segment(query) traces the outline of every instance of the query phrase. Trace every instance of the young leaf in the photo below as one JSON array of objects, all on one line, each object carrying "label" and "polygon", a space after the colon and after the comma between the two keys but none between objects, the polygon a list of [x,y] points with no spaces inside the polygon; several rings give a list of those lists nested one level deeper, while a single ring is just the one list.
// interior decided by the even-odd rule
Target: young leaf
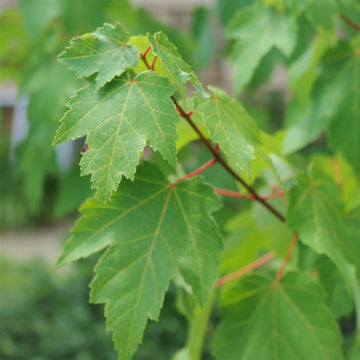
[{"label": "young leaf", "polygon": [[139,152],[143,150],[147,139],[149,144],[154,150],[158,150],[171,165],[176,166],[176,121],[178,117],[173,103],[170,98],[174,91],[172,86],[166,78],[161,77],[150,71],[141,73],[133,80],[122,78],[114,80],[98,92],[94,83],[90,80],[90,85],[80,90],[68,103],[70,110],[66,113],[58,130],[54,143],[61,143],[84,136],[88,136],[86,142],[89,148],[82,158],[81,165],[83,174],[91,174],[93,185],[98,191],[99,199],[104,202],[110,198],[112,191],[116,189],[123,175],[132,180],[139,161]]},{"label": "young leaf", "polygon": [[138,170],[134,183],[126,180],[121,183],[111,202],[105,205],[94,199],[87,201],[81,208],[82,216],[78,221],[59,261],[61,265],[89,255],[110,245],[110,247],[100,260],[96,268],[97,275],[91,285],[91,298],[93,302],[106,303],[105,309],[108,327],[114,334],[115,345],[120,355],[119,359],[130,359],[140,341],[148,318],[157,320],[164,294],[175,271],[179,271],[187,284],[191,286],[194,294],[200,303],[206,302],[218,273],[219,259],[222,242],[211,214],[219,208],[220,202],[210,186],[206,185],[197,177],[170,186],[162,174],[146,163]]},{"label": "young leaf", "polygon": [[231,56],[233,65],[235,69],[235,87],[236,93],[239,93],[251,78],[253,73],[263,56],[271,50],[275,46],[286,56],[290,56],[295,46],[297,35],[297,26],[292,16],[285,13],[277,13],[275,9],[269,8],[252,7],[243,10],[237,13],[228,27],[226,33],[227,38],[235,41],[235,45],[234,50]]},{"label": "young leaf", "polygon": [[79,78],[85,78],[97,73],[96,80],[96,89],[100,88],[117,76],[119,76],[123,73],[131,66],[136,66],[138,62],[139,56],[135,47],[127,44],[130,38],[129,34],[125,30],[122,26],[118,24],[114,26],[110,24],[104,24],[104,27],[98,28],[95,32],[75,38],[70,42],[71,46],[67,48],[58,58],[60,62],[64,63],[68,68],[74,71]]},{"label": "young leaf", "polygon": [[254,121],[246,112],[242,105],[234,99],[227,96],[223,90],[213,87],[208,88],[215,94],[207,101],[198,101],[195,111],[201,114],[209,130],[210,135],[214,142],[218,143],[229,159],[236,167],[250,174],[251,172],[251,162],[254,158],[254,146],[259,143],[259,132]]},{"label": "young leaf", "polygon": [[271,161],[267,156],[261,147],[261,135],[254,121],[247,113],[243,106],[237,101],[229,96],[221,89],[209,86],[209,89],[215,94],[206,101],[197,99],[195,110],[202,115],[204,121],[214,142],[218,143],[232,164],[239,169],[245,171],[251,178],[251,163],[256,154],[267,166],[269,166],[282,187],[282,183]]},{"label": "young leaf", "polygon": [[155,55],[159,56],[162,63],[168,73],[167,75],[174,84],[177,89],[182,93],[186,90],[184,86],[187,82],[190,82],[204,99],[207,99],[208,97],[196,75],[192,70],[190,66],[183,60],[178,52],[176,47],[170,42],[164,34],[159,32],[153,35],[148,34],[148,38],[152,46],[152,49]]},{"label": "young leaf", "polygon": [[273,278],[258,274],[243,279],[240,284],[224,295],[225,318],[221,324],[215,342],[215,352],[219,359],[233,360],[242,359],[271,360],[287,360],[310,359],[328,360],[343,359],[340,333],[332,314],[326,306],[320,289],[311,277],[296,273],[289,273],[277,283],[273,283]]},{"label": "young leaf", "polygon": [[307,174],[302,174],[298,176],[296,185],[291,189],[289,197],[290,201],[288,211],[288,225],[295,230],[299,232],[300,240],[311,248],[317,253],[326,255],[336,264],[345,280],[348,289],[351,289],[353,280],[355,276],[355,270],[353,265],[345,254],[348,239],[346,237],[346,225],[341,202],[338,197],[338,190],[336,186],[329,177],[318,171],[314,167],[311,179]]}]

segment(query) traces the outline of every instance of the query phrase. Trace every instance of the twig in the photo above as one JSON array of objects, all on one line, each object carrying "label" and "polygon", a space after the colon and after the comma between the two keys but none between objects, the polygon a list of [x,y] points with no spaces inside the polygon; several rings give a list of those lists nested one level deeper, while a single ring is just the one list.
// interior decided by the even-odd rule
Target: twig
[{"label": "twig", "polygon": [[[216,188],[215,187],[214,192],[215,193],[226,196],[238,198],[242,198],[250,200],[256,200],[256,199],[253,194],[243,194],[239,192],[235,191],[226,190],[224,189]],[[280,190],[278,191],[273,193],[265,196],[261,196],[261,200],[266,200],[270,199],[284,196],[284,192]]]},{"label": "twig", "polygon": [[227,283],[235,280],[244,275],[261,266],[275,258],[275,254],[274,252],[270,252],[251,263],[250,263],[236,271],[221,278],[217,281],[216,286],[221,286]]},{"label": "twig", "polygon": [[278,282],[281,278],[285,269],[286,266],[290,260],[294,250],[297,244],[299,237],[297,232],[296,232],[293,237],[286,254],[282,264],[279,269],[275,277],[275,281],[273,282]]},{"label": "twig", "polygon": [[359,32],[360,32],[360,25],[354,22],[346,16],[343,14],[339,14],[340,19],[350,27]]},{"label": "twig", "polygon": [[174,185],[180,182],[190,178],[201,173],[202,172],[217,162],[217,158],[213,158],[203,165],[197,169],[190,173],[176,180],[173,184]]},{"label": "twig", "polygon": [[158,56],[155,56],[152,63],[151,68],[152,71],[154,71],[156,61],[157,61]]}]

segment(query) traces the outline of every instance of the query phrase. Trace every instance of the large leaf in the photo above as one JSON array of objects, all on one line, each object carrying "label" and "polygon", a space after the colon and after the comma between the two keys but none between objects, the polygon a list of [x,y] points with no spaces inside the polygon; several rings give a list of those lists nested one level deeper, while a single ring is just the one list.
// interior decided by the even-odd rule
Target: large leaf
[{"label": "large leaf", "polygon": [[93,82],[88,86],[78,92],[69,102],[70,110],[63,119],[54,142],[61,143],[87,135],[87,142],[89,149],[82,158],[81,165],[83,174],[91,173],[93,185],[97,189],[100,201],[105,201],[109,199],[112,191],[116,189],[123,174],[132,180],[139,161],[139,153],[143,150],[147,139],[149,144],[154,150],[158,150],[174,167],[176,163],[176,127],[175,123],[178,117],[170,97],[173,93],[173,87],[166,78],[160,77],[150,71],[139,74],[134,80],[123,78],[114,80],[98,92]]},{"label": "large leaf", "polygon": [[309,359],[326,360],[343,359],[341,348],[341,336],[336,323],[331,313],[324,303],[322,294],[320,289],[311,277],[295,273],[289,273],[281,279],[279,283],[274,283],[271,277],[260,275],[254,275],[246,278],[224,296],[225,318],[220,326],[215,343],[215,352],[219,359],[233,360],[305,360]]},{"label": "large leaf", "polygon": [[189,64],[188,64],[183,60],[174,44],[171,43],[163,33],[159,32],[153,36],[149,34],[148,38],[151,44],[154,54],[158,56],[167,72],[167,75],[174,84],[177,89],[182,93],[186,90],[184,86],[185,82],[190,82],[200,94],[204,98],[208,98],[208,97],[196,75],[192,70]]},{"label": "large leaf", "polygon": [[136,179],[133,183],[127,180],[123,181],[109,203],[105,205],[94,199],[88,201],[81,207],[82,217],[78,221],[59,261],[62,265],[81,257],[85,257],[110,245],[110,247],[101,259],[96,269],[97,276],[92,283],[91,301],[106,303],[105,311],[108,319],[108,328],[114,332],[114,341],[120,355],[120,359],[130,359],[140,341],[148,318],[156,320],[171,278],[177,270],[191,287],[199,302],[206,302],[218,274],[219,258],[222,242],[211,214],[219,208],[220,203],[211,186],[206,185],[197,177],[171,186],[158,171],[146,164],[138,170]]},{"label": "large leaf", "polygon": [[139,56],[135,47],[127,44],[130,38],[128,34],[121,25],[104,24],[104,27],[98,28],[95,32],[78,37],[71,40],[71,46],[67,48],[59,57],[59,61],[63,63],[70,69],[74,71],[79,78],[85,78],[97,72],[96,81],[96,87],[100,88],[115,77],[119,76],[131,66],[136,66],[138,62]]},{"label": "large leaf", "polygon": [[239,93],[251,78],[262,57],[271,50],[274,46],[280,50],[285,56],[289,56],[292,52],[296,43],[297,33],[297,26],[292,16],[285,13],[278,13],[272,8],[251,7],[238,12],[228,27],[226,33],[227,38],[235,40],[233,52],[231,55],[232,62],[235,69],[235,87],[236,93]]},{"label": "large leaf", "polygon": [[305,174],[300,174],[297,179],[297,184],[290,190],[290,201],[288,211],[288,223],[290,227],[299,232],[300,240],[318,253],[327,255],[336,265],[339,269],[346,282],[348,289],[351,289],[353,281],[355,277],[355,270],[351,261],[345,252],[350,238],[347,238],[347,231],[342,203],[339,199],[337,186],[329,177],[320,172],[313,169],[311,178]]}]

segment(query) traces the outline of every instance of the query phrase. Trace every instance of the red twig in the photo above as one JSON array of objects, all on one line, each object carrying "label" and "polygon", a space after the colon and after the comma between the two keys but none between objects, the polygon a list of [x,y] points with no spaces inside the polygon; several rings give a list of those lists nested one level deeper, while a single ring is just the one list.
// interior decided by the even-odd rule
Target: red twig
[{"label": "red twig", "polygon": [[140,53],[140,56],[143,61],[145,65],[148,69],[151,69],[151,67],[148,62],[146,57],[147,55],[147,54],[151,48],[151,44],[145,51],[144,53]]},{"label": "red twig", "polygon": [[147,53],[148,53],[151,48],[151,44],[145,51],[143,54],[140,55],[144,58],[146,58]]},{"label": "red twig", "polygon": [[158,57],[159,56],[155,56],[152,63],[151,68],[152,71],[154,71],[155,64]]},{"label": "red twig", "polygon": [[275,258],[275,253],[271,252],[270,252],[251,263],[250,263],[236,271],[221,278],[217,281],[216,286],[218,287],[235,280],[244,275],[261,266]]},{"label": "red twig", "polygon": [[285,269],[286,266],[290,260],[298,241],[299,237],[297,232],[296,232],[293,237],[291,242],[289,246],[286,254],[282,264],[281,265],[275,277],[275,278],[274,282],[278,282],[281,278]]},{"label": "red twig", "polygon": [[[239,192],[216,188],[215,187],[214,192],[215,193],[226,196],[238,198],[242,198],[250,200],[256,200],[256,199],[253,194],[243,194]],[[283,191],[278,191],[273,193],[265,196],[261,196],[261,200],[266,200],[270,199],[284,196],[284,195]]]},{"label": "red twig", "polygon": [[217,162],[217,158],[213,158],[203,165],[197,169],[190,173],[176,180],[173,184],[174,185],[180,182],[190,178],[199,174]]}]

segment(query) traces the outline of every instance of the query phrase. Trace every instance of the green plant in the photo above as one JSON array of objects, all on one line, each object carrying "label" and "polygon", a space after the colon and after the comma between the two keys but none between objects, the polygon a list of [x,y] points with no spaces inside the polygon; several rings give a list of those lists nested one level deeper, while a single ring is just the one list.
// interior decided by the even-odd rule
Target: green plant
[{"label": "green plant", "polygon": [[[360,10],[356,0],[302,1],[281,0],[237,1],[218,1],[217,8],[228,42],[226,50],[235,68],[234,83],[237,97],[246,86],[244,101],[250,110],[218,88],[204,89],[195,73],[163,33],[132,36],[120,25],[105,24],[93,32],[73,39],[58,59],[86,83],[70,100],[55,139],[55,144],[86,137],[81,164],[82,175],[89,175],[96,194],[81,206],[81,214],[59,260],[62,265],[105,249],[95,268],[96,275],[91,284],[91,302],[105,303],[105,315],[120,359],[131,359],[139,345],[148,319],[157,320],[170,280],[181,290],[180,308],[186,312],[189,323],[189,334],[184,348],[174,355],[174,359],[201,359],[204,339],[212,343],[213,352],[218,359],[357,359],[360,349],[360,301],[359,278],[360,264],[359,131],[360,44],[358,19]],[[292,98],[277,112],[285,115],[267,120],[265,115],[253,110],[258,87],[266,82],[278,63],[286,67]],[[215,335],[207,328],[213,307],[220,307],[221,320]],[[139,162],[143,151],[147,161]]]}]

